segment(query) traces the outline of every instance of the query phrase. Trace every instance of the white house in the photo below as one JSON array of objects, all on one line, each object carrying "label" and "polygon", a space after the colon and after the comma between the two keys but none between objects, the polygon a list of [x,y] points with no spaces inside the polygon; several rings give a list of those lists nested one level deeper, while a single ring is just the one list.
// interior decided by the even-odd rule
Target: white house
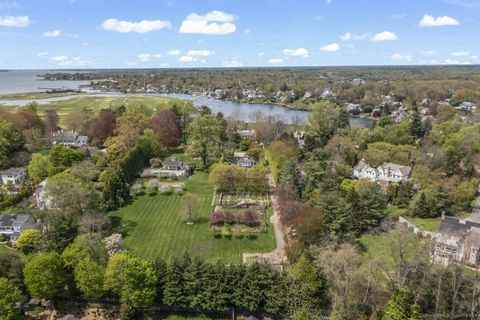
[{"label": "white house", "polygon": [[462,102],[459,106],[455,107],[455,109],[460,110],[468,111],[472,111],[476,110],[477,107],[476,104],[475,104],[471,102]]},{"label": "white house", "polygon": [[237,165],[244,168],[251,168],[256,165],[256,161],[253,159],[248,157],[244,157],[237,160]]},{"label": "white house", "polygon": [[16,185],[20,184],[26,178],[27,172],[25,168],[17,167],[13,167],[6,170],[0,171],[0,175],[1,183],[4,185],[11,184],[15,186]]},{"label": "white house", "polygon": [[237,130],[237,134],[242,138],[240,139],[247,139],[254,138],[256,133],[255,130],[251,129],[253,130]]},{"label": "white house", "polygon": [[367,178],[374,181],[393,182],[401,182],[409,180],[412,169],[410,166],[405,166],[386,162],[376,168],[374,168],[369,165],[363,160],[362,160],[354,167],[353,174],[357,179],[363,178]]}]

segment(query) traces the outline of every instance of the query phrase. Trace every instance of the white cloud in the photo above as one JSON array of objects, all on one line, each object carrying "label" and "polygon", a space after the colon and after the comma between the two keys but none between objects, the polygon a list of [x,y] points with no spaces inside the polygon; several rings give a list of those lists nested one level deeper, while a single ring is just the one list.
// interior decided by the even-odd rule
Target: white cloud
[{"label": "white cloud", "polygon": [[420,50],[420,55],[427,56],[431,56],[436,54],[437,52],[434,50],[422,50],[421,52]]},{"label": "white cloud", "polygon": [[390,41],[397,40],[398,38],[396,34],[392,32],[388,31],[384,31],[376,34],[372,37],[369,39],[372,41]]},{"label": "white cloud", "polygon": [[171,64],[167,63],[163,63],[159,64],[159,67],[167,67]]},{"label": "white cloud", "polygon": [[340,50],[340,46],[336,43],[332,43],[324,46],[318,49],[321,51],[328,52],[334,52]]},{"label": "white cloud", "polygon": [[27,27],[30,23],[30,21],[29,16],[3,16],[5,17],[0,17],[0,26],[7,27]]},{"label": "white cloud", "polygon": [[283,63],[283,59],[279,58],[271,58],[273,59],[269,59],[267,62],[270,64],[279,64]]},{"label": "white cloud", "polygon": [[138,55],[139,60],[141,60],[143,62],[148,62],[150,60],[151,56],[151,55],[146,53],[142,53]]},{"label": "white cloud", "polygon": [[460,64],[460,62],[458,60],[446,59],[444,61],[445,64],[453,64],[457,65],[455,64]]},{"label": "white cloud", "polygon": [[162,55],[160,53],[154,54],[144,53],[142,53],[138,55],[138,59],[143,62],[147,62],[151,60],[151,58],[160,58]]},{"label": "white cloud", "polygon": [[61,35],[61,31],[59,30],[53,30],[49,31],[46,31],[42,34],[46,37],[59,37]]},{"label": "white cloud", "polygon": [[214,51],[206,50],[190,50],[185,54],[188,56],[210,56],[216,53]]},{"label": "white cloud", "polygon": [[179,50],[171,50],[167,52],[167,55],[173,56],[177,56],[181,54],[181,51]]},{"label": "white cloud", "polygon": [[226,67],[243,67],[243,63],[239,62],[241,61],[235,60],[227,60],[223,62],[223,66]]},{"label": "white cloud", "polygon": [[293,57],[300,57],[307,58],[309,54],[308,50],[304,48],[299,48],[295,49],[284,49],[283,52],[286,56]]},{"label": "white cloud", "polygon": [[197,60],[194,57],[190,56],[183,56],[179,58],[179,61],[182,62],[193,62]]},{"label": "white cloud", "polygon": [[146,33],[167,28],[167,29],[171,29],[171,22],[166,20],[144,20],[137,22],[125,21],[121,21],[114,18],[105,20],[102,24],[102,29],[109,31],[114,31],[122,33],[136,32],[139,33]]},{"label": "white cloud", "polygon": [[14,1],[12,2],[4,2],[0,3],[0,10],[5,9],[17,9],[22,8],[22,5],[19,3]]},{"label": "white cloud", "polygon": [[411,62],[412,61],[412,57],[411,54],[407,53],[396,53],[391,55],[391,59],[397,61]]},{"label": "white cloud", "polygon": [[423,17],[420,21],[419,24],[420,27],[438,27],[443,26],[460,25],[459,21],[455,19],[448,16],[444,16],[434,17],[431,15],[426,14]]},{"label": "white cloud", "polygon": [[257,57],[261,57],[265,56],[265,52],[261,52],[257,54]]},{"label": "white cloud", "polygon": [[37,57],[44,57],[48,55],[48,52],[44,51],[45,52],[41,52],[37,54]]},{"label": "white cloud", "polygon": [[459,51],[455,52],[452,52],[451,55],[457,57],[465,57],[470,55],[470,52],[468,51]]},{"label": "white cloud", "polygon": [[57,63],[58,66],[79,67],[88,65],[91,63],[88,59],[81,57],[77,56],[72,58],[67,57],[69,56],[62,55],[60,56],[54,56],[50,58],[53,62]]},{"label": "white cloud", "polygon": [[250,34],[251,33],[251,29],[247,28],[244,30],[245,35],[246,34]]},{"label": "white cloud", "polygon": [[232,14],[229,14],[218,10],[214,10],[202,16],[196,13],[192,13],[187,16],[183,21],[179,30],[179,33],[194,34],[219,35],[225,35],[230,34],[236,31],[236,26],[233,22],[235,18]]},{"label": "white cloud", "polygon": [[325,0],[326,5],[330,5],[332,2],[332,0]]},{"label": "white cloud", "polygon": [[349,32],[345,33],[345,34],[340,36],[340,39],[343,41],[359,40],[363,40],[368,38],[370,37],[370,33],[365,33],[357,35]]}]

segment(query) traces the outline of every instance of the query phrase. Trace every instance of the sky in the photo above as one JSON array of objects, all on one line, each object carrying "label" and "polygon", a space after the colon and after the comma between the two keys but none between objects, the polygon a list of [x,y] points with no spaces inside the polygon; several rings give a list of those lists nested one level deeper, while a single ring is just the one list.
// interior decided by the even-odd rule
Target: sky
[{"label": "sky", "polygon": [[86,0],[0,0],[0,69],[161,68],[287,66],[391,65],[448,64],[480,64],[480,0]]}]

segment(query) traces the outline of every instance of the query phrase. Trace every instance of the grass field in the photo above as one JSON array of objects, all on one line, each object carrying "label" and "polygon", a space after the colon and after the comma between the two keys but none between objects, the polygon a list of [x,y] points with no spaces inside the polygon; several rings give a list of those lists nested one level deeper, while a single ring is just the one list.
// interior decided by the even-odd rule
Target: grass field
[{"label": "grass field", "polygon": [[0,100],[32,100],[49,98],[76,95],[82,94],[83,95],[88,95],[89,93],[84,92],[80,93],[76,92],[51,93],[39,92],[28,92],[26,93],[16,93],[6,94],[0,95]]},{"label": "grass field", "polygon": [[439,218],[413,218],[409,220],[412,223],[416,226],[423,230],[433,232],[438,232],[441,221],[441,219]]},{"label": "grass field", "polygon": [[[124,105],[127,109],[142,105],[152,109],[161,109],[169,107],[173,101],[180,101],[175,99],[166,97],[146,95],[132,95],[113,97],[102,97],[90,96],[77,97],[73,97],[67,100],[55,101],[45,104],[40,104],[38,107],[38,112],[40,116],[44,115],[46,110],[56,110],[60,118],[60,125],[64,125],[65,117],[73,111],[71,110],[77,110],[83,107],[89,107],[94,113],[98,113],[101,109],[108,109],[117,107]],[[16,108],[16,106],[12,106],[2,105],[1,107],[8,109]],[[48,96],[52,98],[55,96]]]},{"label": "grass field", "polygon": [[273,228],[269,222],[267,233],[258,234],[257,239],[237,238],[227,239],[221,238],[217,239],[209,232],[208,228],[212,199],[212,188],[208,182],[208,174],[199,171],[186,182],[186,191],[195,194],[198,199],[197,209],[199,221],[192,225],[187,225],[183,220],[181,213],[180,195],[176,194],[166,195],[158,194],[154,196],[145,195],[137,198],[130,204],[111,214],[117,232],[122,232],[125,236],[125,247],[140,257],[152,260],[158,256],[166,259],[180,254],[185,251],[200,255],[210,261],[222,260],[227,263],[242,263],[242,253],[268,252],[273,250],[275,246],[275,240]]}]

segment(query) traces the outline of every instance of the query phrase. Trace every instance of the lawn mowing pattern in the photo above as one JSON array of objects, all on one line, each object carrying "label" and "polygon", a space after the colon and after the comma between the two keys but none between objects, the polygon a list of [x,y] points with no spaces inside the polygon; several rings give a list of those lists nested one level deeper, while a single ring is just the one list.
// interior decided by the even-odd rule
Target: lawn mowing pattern
[{"label": "lawn mowing pattern", "polygon": [[145,195],[137,198],[130,204],[111,214],[115,221],[119,219],[124,226],[117,229],[125,233],[125,247],[141,258],[153,260],[158,256],[167,259],[180,254],[185,251],[202,256],[209,261],[221,260],[227,263],[242,263],[242,253],[269,252],[275,248],[275,239],[272,225],[268,222],[268,232],[259,234],[257,239],[252,240],[245,238],[215,239],[208,229],[208,224],[211,211],[212,188],[208,182],[208,173],[198,172],[187,181],[185,191],[196,195],[198,199],[198,215],[199,221],[192,225],[187,225],[182,219],[180,198],[179,194],[164,195],[160,194],[153,196]]}]

